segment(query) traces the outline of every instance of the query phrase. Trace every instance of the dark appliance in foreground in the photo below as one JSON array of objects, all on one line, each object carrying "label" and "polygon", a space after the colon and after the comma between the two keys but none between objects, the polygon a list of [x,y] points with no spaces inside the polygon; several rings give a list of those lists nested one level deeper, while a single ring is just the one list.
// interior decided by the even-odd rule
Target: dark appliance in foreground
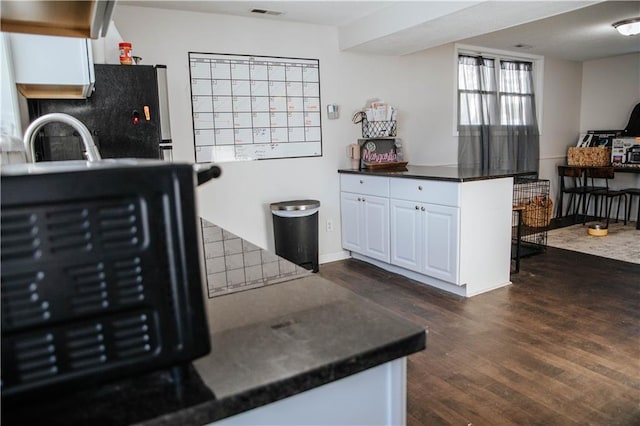
[{"label": "dark appliance in foreground", "polygon": [[[56,112],[69,114],[84,123],[90,131],[97,146],[102,158],[134,158],[171,159],[171,140],[167,88],[167,70],[165,66],[135,65],[129,66],[117,65],[95,64],[95,91],[88,99],[28,99],[30,121],[43,115]],[[61,123],[50,123],[43,128],[35,144],[36,161],[58,161],[84,159],[81,140],[70,127]]]},{"label": "dark appliance in foreground", "polygon": [[220,174],[216,166],[194,170],[192,165],[150,160],[103,160],[94,162],[75,161],[12,165],[3,167],[1,178],[1,193],[2,397],[19,397],[98,384],[105,381],[184,364],[209,352],[210,344],[203,295],[203,271],[199,228],[195,205],[195,185]]}]

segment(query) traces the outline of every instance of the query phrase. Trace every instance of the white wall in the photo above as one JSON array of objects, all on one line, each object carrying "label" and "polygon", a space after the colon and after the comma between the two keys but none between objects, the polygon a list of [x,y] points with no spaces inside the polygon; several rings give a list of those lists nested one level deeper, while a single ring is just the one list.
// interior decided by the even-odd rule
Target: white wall
[{"label": "white wall", "polygon": [[546,57],[544,63],[544,76],[542,121],[543,125],[540,138],[540,168],[539,173],[540,179],[550,179],[550,194],[554,202],[556,202],[558,189],[557,166],[566,163],[567,147],[575,145],[579,134],[582,72],[582,64],[578,62],[557,59]]},{"label": "white wall", "polygon": [[640,53],[584,62],[583,70],[580,129],[582,133],[588,130],[605,130],[624,129],[628,122],[633,107],[640,102]]},{"label": "white wall", "polygon": [[[634,106],[640,102],[640,53],[583,62],[583,69],[581,112],[580,126],[581,132],[589,130],[611,130],[624,129],[627,125]],[[617,173],[611,185],[616,188],[640,187],[640,174]],[[637,201],[632,206],[631,217],[636,218]]]},{"label": "white wall", "polygon": [[[262,247],[274,249],[269,203],[308,197],[320,200],[320,262],[339,258],[345,255],[340,243],[339,182],[337,169],[350,167],[345,148],[360,136],[360,127],[351,123],[351,115],[362,107],[367,99],[377,97],[399,107],[398,136],[403,139],[406,155],[410,163],[428,165],[457,163],[457,141],[453,135],[454,123],[455,70],[454,45],[450,44],[403,57],[364,55],[339,51],[336,28],[330,27],[210,14],[172,11],[119,5],[113,19],[122,36],[133,43],[134,54],[143,57],[144,64],[166,64],[168,68],[172,134],[175,159],[183,161],[194,161],[189,82],[188,51],[310,58],[320,59],[323,157],[311,158],[222,163],[223,174],[221,178],[205,185],[200,191],[200,213],[208,220]],[[577,141],[581,120],[582,63],[545,58],[540,177],[552,181],[551,195],[555,197],[556,165],[564,162],[567,148]],[[337,102],[341,109],[340,120],[327,120],[325,106]],[[325,232],[326,219],[334,222],[334,232]]]},{"label": "white wall", "polygon": [[[399,107],[399,136],[404,139],[407,158],[414,164],[451,164],[456,162],[456,146],[452,134],[452,45],[405,57],[387,57],[339,52],[337,30],[330,27],[209,14],[142,8],[119,5],[116,10],[114,21],[122,36],[133,43],[134,54],[142,57],[144,64],[167,64],[172,135],[175,160],[194,161],[188,62],[188,51],[310,58],[320,59],[323,157],[224,163],[222,177],[207,184],[199,190],[201,215],[210,221],[262,247],[274,249],[270,207],[271,202],[304,198],[316,199],[321,201],[319,247],[321,262],[345,256],[340,243],[339,182],[337,169],[350,167],[345,148],[360,136],[360,127],[351,122],[352,114],[363,107],[366,100],[375,96]],[[327,103],[338,103],[341,109],[340,120],[328,120],[326,116]],[[326,219],[334,222],[334,232],[325,232]]]}]

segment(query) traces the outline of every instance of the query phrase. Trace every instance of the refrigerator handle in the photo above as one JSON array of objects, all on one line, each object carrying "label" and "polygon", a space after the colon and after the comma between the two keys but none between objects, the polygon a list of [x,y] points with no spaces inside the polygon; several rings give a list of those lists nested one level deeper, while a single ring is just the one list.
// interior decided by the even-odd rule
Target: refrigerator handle
[{"label": "refrigerator handle", "polygon": [[164,65],[155,65],[157,78],[160,121],[160,135],[161,143],[171,143],[171,133],[169,113],[168,91],[167,74],[167,67]]}]

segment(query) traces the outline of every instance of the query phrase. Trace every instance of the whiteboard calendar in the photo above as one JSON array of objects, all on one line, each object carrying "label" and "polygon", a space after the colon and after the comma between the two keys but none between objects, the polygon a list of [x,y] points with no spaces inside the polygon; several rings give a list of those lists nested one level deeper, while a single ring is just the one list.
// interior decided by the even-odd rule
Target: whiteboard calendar
[{"label": "whiteboard calendar", "polygon": [[245,160],[322,156],[321,131],[319,60],[257,56],[201,53],[189,52],[194,141],[196,162],[219,162]]}]

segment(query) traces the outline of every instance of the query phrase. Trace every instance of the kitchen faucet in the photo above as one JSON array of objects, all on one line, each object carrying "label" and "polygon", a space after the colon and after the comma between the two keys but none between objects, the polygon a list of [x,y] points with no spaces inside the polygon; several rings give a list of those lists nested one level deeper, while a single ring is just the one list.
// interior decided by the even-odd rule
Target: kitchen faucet
[{"label": "kitchen faucet", "polygon": [[35,162],[35,151],[34,144],[37,133],[44,125],[53,122],[61,122],[69,125],[79,133],[86,152],[84,153],[89,161],[97,161],[101,159],[100,154],[87,127],[81,121],[70,115],[62,113],[51,113],[42,116],[33,121],[28,127],[25,132],[23,140],[28,162]]}]

